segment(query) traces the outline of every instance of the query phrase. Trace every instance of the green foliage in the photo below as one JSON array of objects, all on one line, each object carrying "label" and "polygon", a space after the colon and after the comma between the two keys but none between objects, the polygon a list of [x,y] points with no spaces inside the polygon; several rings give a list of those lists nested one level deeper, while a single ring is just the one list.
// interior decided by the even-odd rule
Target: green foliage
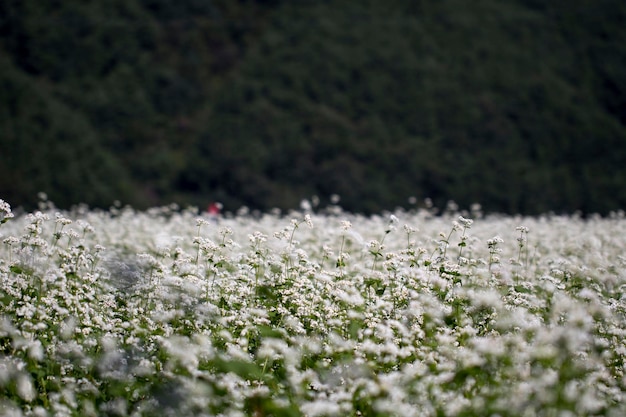
[{"label": "green foliage", "polygon": [[60,205],[68,205],[83,201],[98,205],[110,204],[113,200],[127,198],[130,194],[127,184],[129,177],[113,155],[105,150],[97,135],[81,113],[77,113],[61,101],[48,94],[45,88],[38,88],[32,79],[19,72],[4,60],[0,58],[0,99],[5,106],[0,107],[0,128],[2,139],[0,157],[0,188],[7,199],[24,202],[30,201],[42,190],[50,190],[49,197]]},{"label": "green foliage", "polygon": [[[406,204],[408,196],[431,197],[439,207],[452,198],[464,208],[477,201],[488,211],[535,213],[550,211],[610,212],[626,205],[626,112],[626,28],[626,5],[617,1],[480,1],[470,7],[460,0],[441,2],[347,2],[213,1],[183,0],[174,4],[160,0],[27,3],[11,0],[0,3],[0,53],[2,140],[0,188],[15,205],[33,206],[37,191],[46,191],[61,207],[81,202],[107,207],[115,198],[142,207],[173,201],[204,206],[208,200],[220,200],[232,211],[243,204],[256,208],[295,207],[306,196],[340,194],[343,208],[365,213]],[[55,153],[33,159],[30,150],[57,141],[66,142],[62,164]],[[61,176],[58,165],[74,167]],[[83,143],[91,152],[83,157]],[[108,166],[92,174],[93,167]]]}]

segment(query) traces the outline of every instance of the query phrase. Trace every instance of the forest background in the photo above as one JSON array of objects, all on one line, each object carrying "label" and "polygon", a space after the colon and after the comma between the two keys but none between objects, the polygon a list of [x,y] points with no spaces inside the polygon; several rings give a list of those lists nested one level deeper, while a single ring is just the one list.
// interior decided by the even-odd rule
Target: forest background
[{"label": "forest background", "polygon": [[116,200],[140,209],[171,203],[204,207],[211,201],[221,201],[228,211],[244,206],[260,210],[297,208],[301,200],[316,195],[325,204],[333,193],[339,195],[344,209],[364,213],[409,206],[408,197],[429,198],[440,207],[452,199],[464,208],[478,201],[487,212],[534,214],[550,211],[606,214],[626,207],[626,2],[619,0],[440,0],[322,0],[318,1],[256,0],[82,0],[44,1],[0,0],[0,198],[28,210],[37,205],[37,193],[43,190],[58,207],[67,208],[78,203],[107,208]]}]

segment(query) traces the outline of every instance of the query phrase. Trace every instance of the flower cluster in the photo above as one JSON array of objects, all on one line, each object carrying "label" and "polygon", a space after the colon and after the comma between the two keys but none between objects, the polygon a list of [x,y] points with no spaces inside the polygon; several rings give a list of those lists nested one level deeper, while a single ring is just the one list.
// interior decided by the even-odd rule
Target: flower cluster
[{"label": "flower cluster", "polygon": [[6,202],[4,200],[0,199],[0,224],[6,223],[8,220],[14,217],[14,214],[12,213],[10,205]]}]

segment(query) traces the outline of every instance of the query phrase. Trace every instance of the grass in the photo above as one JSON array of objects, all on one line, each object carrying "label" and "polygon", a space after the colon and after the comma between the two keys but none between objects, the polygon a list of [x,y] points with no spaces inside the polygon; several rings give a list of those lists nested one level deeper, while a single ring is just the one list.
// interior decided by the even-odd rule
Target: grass
[{"label": "grass", "polygon": [[621,212],[605,218],[549,215],[531,218],[475,215],[447,212],[436,216],[428,209],[365,217],[334,210],[324,214],[294,212],[283,215],[223,217],[218,223],[192,209],[165,207],[138,212],[129,208],[94,211],[61,212],[48,205],[38,212],[12,217],[10,207],[2,201],[0,213],[0,414],[14,416],[349,416],[620,416],[626,414],[624,363],[626,352],[626,274],[626,220]]}]

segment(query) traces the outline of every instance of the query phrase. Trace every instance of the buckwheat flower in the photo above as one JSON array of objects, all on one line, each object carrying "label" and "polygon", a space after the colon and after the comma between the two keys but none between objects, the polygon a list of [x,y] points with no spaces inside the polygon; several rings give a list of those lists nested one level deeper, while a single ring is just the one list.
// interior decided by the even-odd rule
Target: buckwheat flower
[{"label": "buckwheat flower", "polygon": [[491,308],[497,309],[502,306],[502,302],[501,297],[499,292],[491,289],[479,290],[469,290],[467,294],[471,301],[472,309]]},{"label": "buckwheat flower", "polygon": [[258,231],[257,231],[247,236],[252,244],[257,245],[260,243],[264,242],[267,240],[267,236],[262,233]]},{"label": "buckwheat flower", "polygon": [[205,219],[201,218],[196,218],[196,226],[200,227],[203,226],[210,225],[210,222]]},{"label": "buckwheat flower", "polygon": [[306,403],[302,404],[301,408],[305,415],[313,417],[319,416],[336,415],[340,415],[341,409],[340,405],[335,401],[326,399],[322,397],[323,398],[318,398],[311,402]]},{"label": "buckwheat flower", "polygon": [[72,229],[67,232],[67,236],[68,236],[70,240],[77,239],[81,236],[74,230]]},{"label": "buckwheat flower", "polygon": [[475,337],[469,340],[469,344],[473,347],[475,351],[479,353],[483,356],[503,356],[506,352],[506,348],[504,344],[504,340],[501,338],[490,336],[486,336],[484,337]]},{"label": "buckwheat flower", "polygon": [[524,226],[517,226],[515,230],[520,232],[523,233],[527,233],[529,232],[529,228]]},{"label": "buckwheat flower", "polygon": [[504,241],[501,237],[497,236],[487,240],[488,247],[494,247],[498,244],[503,243]]},{"label": "buckwheat flower", "polygon": [[200,237],[196,237],[193,239],[193,243],[199,245],[199,249],[207,253],[217,251],[220,247],[214,242],[212,240]]},{"label": "buckwheat flower", "polygon": [[31,246],[36,247],[44,247],[48,244],[47,243],[43,238],[37,237],[33,237],[28,240],[28,244]]},{"label": "buckwheat flower", "polygon": [[78,220],[77,223],[78,227],[83,230],[84,235],[86,232],[93,233],[95,232],[95,230],[92,225],[91,225],[87,222],[83,220]]},{"label": "buckwheat flower", "polygon": [[383,262],[383,266],[386,270],[391,271],[397,271],[399,266],[400,265],[398,260],[394,258],[393,258],[392,254],[387,254],[387,259]]},{"label": "buckwheat flower", "polygon": [[231,227],[225,226],[220,228],[219,233],[221,236],[225,237],[233,234],[233,231]]},{"label": "buckwheat flower", "polygon": [[296,249],[295,253],[297,258],[298,258],[298,261],[301,262],[308,260],[308,256],[307,252],[302,249]]},{"label": "buckwheat flower", "polygon": [[55,222],[62,225],[68,225],[72,223],[72,220],[69,219],[64,217],[62,214],[57,212],[55,215]]},{"label": "buckwheat flower", "polygon": [[5,200],[0,199],[0,224],[2,224],[6,222],[10,219],[14,217],[14,214],[12,213],[10,205],[4,201]]},{"label": "buckwheat flower", "polygon": [[43,347],[40,341],[39,340],[35,340],[31,342],[30,342],[28,346],[28,352],[27,350],[28,357],[38,362],[42,361],[44,357],[44,352]]},{"label": "buckwheat flower", "polygon": [[345,231],[346,231],[351,228],[352,225],[350,221],[346,220],[342,220],[344,221],[341,221],[341,229]]},{"label": "buckwheat flower", "polygon": [[39,223],[32,223],[25,226],[25,229],[28,234],[37,235],[42,233],[42,228],[37,224]]},{"label": "buckwheat flower", "polygon": [[395,230],[399,222],[399,221],[398,217],[393,214],[391,214],[389,218],[389,221],[388,230]]},{"label": "buckwheat flower", "polygon": [[459,216],[458,221],[464,228],[470,228],[472,225],[474,220],[465,218],[463,216]]},{"label": "buckwheat flower", "polygon": [[379,241],[375,240],[372,240],[368,242],[368,247],[370,252],[374,254],[380,254],[380,253],[384,248],[384,247]]},{"label": "buckwheat flower", "polygon": [[3,243],[8,245],[10,246],[17,245],[20,241],[19,239],[13,236],[9,236],[3,240]]},{"label": "buckwheat flower", "polygon": [[149,266],[153,267],[157,265],[159,263],[154,256],[151,255],[146,253],[141,253],[137,255],[137,258],[141,260],[146,264]]},{"label": "buckwheat flower", "polygon": [[274,238],[275,238],[279,240],[284,240],[288,239],[291,233],[290,229],[287,227],[286,227],[281,230],[273,233]]},{"label": "buckwheat flower", "polygon": [[128,415],[128,407],[127,400],[123,398],[115,398],[106,402],[99,406],[100,411],[104,413],[104,415],[117,415],[121,416]]},{"label": "buckwheat flower", "polygon": [[28,221],[34,224],[39,225],[45,220],[49,220],[49,216],[39,211],[36,211],[38,212],[28,214],[27,217]]},{"label": "buckwheat flower", "polygon": [[4,212],[6,215],[6,213],[10,213],[11,211],[10,205],[6,202],[4,200],[0,199],[0,211]]},{"label": "buckwheat flower", "polygon": [[[41,406],[37,406],[33,408],[32,413],[33,417],[48,417],[49,415],[45,408]],[[95,415],[95,411],[91,413],[85,415]]]},{"label": "buckwheat flower", "polygon": [[408,234],[414,233],[418,231],[418,229],[414,228],[411,226],[407,224],[404,224],[403,227],[404,231]]},{"label": "buckwheat flower", "polygon": [[304,216],[304,220],[305,222],[309,228],[313,228],[313,223],[310,214],[307,214]]},{"label": "buckwheat flower", "polygon": [[36,396],[36,392],[33,384],[32,379],[29,374],[24,373],[20,373],[17,378],[16,385],[16,390],[19,397],[26,402],[30,402],[34,400]]}]

